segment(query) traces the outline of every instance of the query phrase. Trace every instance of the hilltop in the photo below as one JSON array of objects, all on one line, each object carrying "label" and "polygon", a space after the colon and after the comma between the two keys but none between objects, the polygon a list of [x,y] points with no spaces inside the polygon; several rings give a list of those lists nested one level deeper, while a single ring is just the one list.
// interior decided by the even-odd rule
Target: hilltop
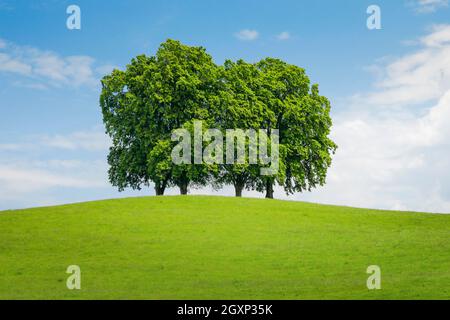
[{"label": "hilltop", "polygon": [[[198,196],[177,196],[118,199],[42,208],[0,212],[0,299],[449,299],[450,293],[450,216],[429,214],[372,210],[273,200]],[[81,291],[71,291],[66,288],[66,270],[69,265],[78,265],[81,269]],[[368,265],[380,265],[382,274],[382,289],[369,291],[366,287]]]}]

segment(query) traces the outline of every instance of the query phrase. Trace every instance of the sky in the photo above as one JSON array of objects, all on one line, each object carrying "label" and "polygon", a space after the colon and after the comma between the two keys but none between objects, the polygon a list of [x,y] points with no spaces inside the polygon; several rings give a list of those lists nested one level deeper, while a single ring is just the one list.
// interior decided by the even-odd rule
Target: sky
[{"label": "sky", "polygon": [[[286,196],[281,189],[275,192],[275,198],[371,208],[450,213],[450,126],[446,122],[450,117],[450,9],[448,0],[389,0],[241,1],[194,0],[190,1],[102,0],[47,0],[39,1],[17,0],[0,0],[0,210],[59,204],[109,198],[154,195],[153,188],[120,193],[108,183],[106,158],[110,142],[105,134],[99,105],[100,79],[114,68],[122,69],[138,54],[153,55],[161,42],[170,37],[189,45],[203,46],[219,65],[226,59],[244,59],[253,63],[265,57],[276,57],[304,68],[310,78],[331,101],[333,124],[332,137],[339,146],[328,175],[327,184],[310,192]],[[81,29],[68,30],[66,22],[70,15],[66,11],[69,5],[77,5],[81,11]],[[369,29],[367,7],[377,5],[381,11],[381,29]],[[191,190],[194,194],[234,195],[233,188],[227,187],[217,192],[209,189]],[[244,196],[264,197],[256,192],[244,192]],[[174,188],[168,194],[178,194]]]}]

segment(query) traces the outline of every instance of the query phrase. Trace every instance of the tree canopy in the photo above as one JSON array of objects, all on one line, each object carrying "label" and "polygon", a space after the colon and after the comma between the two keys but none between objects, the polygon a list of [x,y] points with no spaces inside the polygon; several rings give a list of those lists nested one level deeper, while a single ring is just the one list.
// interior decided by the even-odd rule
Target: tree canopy
[{"label": "tree canopy", "polygon": [[[113,141],[108,157],[110,182],[121,191],[128,187],[137,189],[154,184],[156,195],[163,195],[167,187],[178,186],[181,194],[187,194],[189,187],[199,187],[211,184],[215,189],[230,184],[234,186],[237,196],[241,196],[244,189],[251,189],[265,192],[267,198],[273,198],[274,186],[279,185],[289,194],[308,190],[325,184],[327,171],[337,146],[329,137],[332,124],[329,99],[319,94],[318,84],[311,85],[304,69],[277,59],[267,58],[256,63],[250,63],[240,60],[235,62],[228,60],[221,66],[215,64],[204,48],[188,46],[174,40],[166,40],[154,56],[141,55],[133,58],[124,71],[116,70],[102,79],[102,89],[100,101],[106,131]],[[260,174],[268,166],[262,158],[252,159],[253,152],[262,152],[261,133],[270,145],[266,152],[277,155],[277,168],[269,174]],[[173,162],[173,153],[178,143],[191,141],[190,161],[179,163]],[[232,162],[220,160],[219,154],[231,146],[232,158],[245,146],[242,159]],[[219,161],[197,161],[206,155],[216,157]],[[186,134],[174,138],[174,132],[182,128]],[[229,129],[239,129],[234,136],[229,136]],[[194,146],[201,147],[202,154],[198,154]],[[253,132],[259,132],[259,138],[252,136]],[[195,128],[200,124],[200,132]],[[275,142],[278,147],[275,154]]]}]

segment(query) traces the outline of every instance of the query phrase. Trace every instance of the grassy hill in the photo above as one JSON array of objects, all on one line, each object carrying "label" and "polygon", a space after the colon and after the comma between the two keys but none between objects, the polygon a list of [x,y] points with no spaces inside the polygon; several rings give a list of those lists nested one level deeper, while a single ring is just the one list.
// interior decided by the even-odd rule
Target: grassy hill
[{"label": "grassy hill", "polygon": [[[265,299],[450,299],[450,215],[441,215],[380,211],[271,200],[187,196],[183,197],[154,197],[111,200],[35,209],[0,212],[0,299]],[[66,270],[69,265],[80,265],[82,276],[80,292],[66,289]],[[368,265],[380,265],[382,273],[382,289],[369,291],[366,287]]]}]

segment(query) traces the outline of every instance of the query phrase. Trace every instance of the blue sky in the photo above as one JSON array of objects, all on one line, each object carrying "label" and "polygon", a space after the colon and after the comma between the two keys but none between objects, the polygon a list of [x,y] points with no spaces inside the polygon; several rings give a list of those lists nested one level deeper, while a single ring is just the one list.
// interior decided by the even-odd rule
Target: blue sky
[{"label": "blue sky", "polygon": [[[445,176],[436,171],[449,169],[445,161],[447,132],[440,129],[436,114],[447,114],[447,92],[450,88],[448,71],[450,11],[447,0],[346,1],[144,1],[138,0],[124,1],[0,0],[0,209],[16,208],[133,195],[153,194],[152,189],[120,194],[108,184],[106,177],[106,159],[108,140],[104,137],[99,106],[99,79],[114,67],[122,68],[137,54],[154,54],[159,44],[169,37],[188,44],[204,46],[218,64],[229,58],[256,61],[267,56],[276,57],[305,68],[312,81],[319,83],[322,93],[332,101],[335,124],[334,135],[340,147],[326,187],[308,194],[292,196],[292,199],[380,208],[450,212],[450,187]],[[68,30],[66,26],[66,7],[76,3],[81,9],[82,30]],[[382,30],[368,30],[366,8],[374,3],[381,8]],[[410,136],[410,132],[422,132],[419,137]],[[211,193],[210,189],[192,192]],[[226,188],[221,194],[233,194]],[[281,191],[277,197],[286,198]]]}]

